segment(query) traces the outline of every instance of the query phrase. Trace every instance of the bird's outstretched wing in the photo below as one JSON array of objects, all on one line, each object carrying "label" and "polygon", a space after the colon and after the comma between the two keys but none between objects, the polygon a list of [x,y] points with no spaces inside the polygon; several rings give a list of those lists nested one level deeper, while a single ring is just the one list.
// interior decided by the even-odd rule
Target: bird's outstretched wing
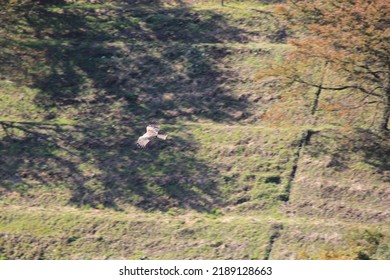
[{"label": "bird's outstretched wing", "polygon": [[159,134],[158,133],[157,138],[164,140],[166,140],[168,136],[169,135],[163,134]]},{"label": "bird's outstretched wing", "polygon": [[144,135],[138,138],[137,143],[138,146],[144,148],[150,141],[150,137],[146,134],[144,134]]}]

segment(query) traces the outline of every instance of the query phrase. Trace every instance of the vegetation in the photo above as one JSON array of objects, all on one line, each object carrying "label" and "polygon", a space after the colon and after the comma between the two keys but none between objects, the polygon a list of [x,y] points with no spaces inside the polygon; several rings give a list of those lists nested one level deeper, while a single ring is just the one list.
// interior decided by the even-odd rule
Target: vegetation
[{"label": "vegetation", "polygon": [[[379,131],[384,132],[388,131],[388,126],[390,115],[390,94],[389,73],[390,65],[389,38],[387,20],[390,9],[390,4],[382,0],[368,1],[355,0],[347,1],[317,1],[303,0],[301,1],[290,1],[286,4],[277,6],[276,11],[282,14],[294,30],[302,31],[302,23],[305,27],[305,36],[289,42],[298,47],[288,55],[283,66],[275,66],[273,74],[286,78],[293,82],[301,83],[318,88],[320,90],[343,91],[348,90],[352,95],[356,92],[362,94],[361,106],[374,103],[379,103],[382,112],[377,125]],[[313,77],[313,73],[308,75],[307,68],[312,69],[313,64],[321,65],[316,71],[322,72],[320,79]],[[332,79],[330,85],[323,80],[327,72],[331,72],[335,75],[339,75],[339,79]]]},{"label": "vegetation", "polygon": [[[390,195],[390,143],[381,125],[384,111],[384,62],[375,51],[355,51],[351,45],[342,45],[350,29],[340,34],[327,29],[328,13],[313,20],[310,7],[315,1],[294,1],[297,6],[276,7],[276,1],[119,1],[26,1],[2,1],[0,10],[0,259],[389,259],[390,237],[389,209]],[[158,123],[169,136],[167,141],[155,142],[146,149],[137,149],[135,142],[149,123]],[[360,38],[363,45],[372,37],[382,43],[375,44],[384,54],[385,32],[377,32],[385,11],[375,14],[371,5],[362,15],[372,19],[371,33]],[[372,63],[368,66],[380,74],[376,84],[368,82],[370,73],[356,66],[363,60]],[[317,50],[312,42],[331,35],[341,42],[336,45],[324,44]],[[344,12],[349,15],[351,7],[344,3],[364,3],[360,1],[329,1],[335,5],[347,5]],[[306,21],[307,31],[292,25],[286,19]],[[320,55],[325,49],[332,55],[328,57]],[[323,11],[336,6],[324,4]],[[358,86],[371,93],[366,96]],[[335,57],[340,49],[343,57]]]}]

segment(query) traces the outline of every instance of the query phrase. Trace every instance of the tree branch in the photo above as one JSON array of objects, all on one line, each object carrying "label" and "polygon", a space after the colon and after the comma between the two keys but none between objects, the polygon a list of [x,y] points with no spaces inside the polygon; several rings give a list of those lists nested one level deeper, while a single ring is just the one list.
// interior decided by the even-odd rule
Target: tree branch
[{"label": "tree branch", "polygon": [[364,88],[360,86],[354,85],[350,85],[335,87],[331,87],[320,85],[314,84],[299,78],[297,80],[295,77],[295,81],[314,87],[324,90],[342,91],[345,90],[350,89],[354,89],[359,90],[366,94],[374,96],[379,98],[383,97],[379,94],[373,92],[380,87],[378,87],[371,91],[369,91]]}]

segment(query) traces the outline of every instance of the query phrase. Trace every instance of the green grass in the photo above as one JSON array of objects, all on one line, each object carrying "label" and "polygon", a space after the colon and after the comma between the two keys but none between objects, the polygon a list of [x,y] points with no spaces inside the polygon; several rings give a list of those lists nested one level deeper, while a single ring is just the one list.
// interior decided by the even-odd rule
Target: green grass
[{"label": "green grass", "polygon": [[[257,222],[250,225],[237,218],[225,222],[223,218],[194,215],[172,216],[164,214],[145,214],[141,213],[121,214],[109,211],[103,212],[99,210],[81,212],[73,209],[63,209],[68,212],[60,214],[42,209],[36,211],[34,215],[20,208],[16,214],[12,209],[5,210],[0,219],[0,224],[2,231],[6,231],[12,238],[23,240],[31,240],[32,244],[21,243],[15,248],[13,258],[26,247],[34,246],[46,259],[59,258],[124,258],[137,259],[146,257],[154,259],[185,258],[222,258],[230,255],[231,258],[262,257],[264,250],[261,245],[267,238],[268,224]],[[3,243],[2,247],[9,253],[10,246]],[[158,230],[160,235],[152,237],[151,233]],[[31,252],[23,258],[31,258],[31,254],[36,254],[36,252]],[[225,231],[231,232],[229,236],[224,235]],[[105,246],[106,242],[110,242],[110,247]],[[172,247],[181,249],[172,251]],[[96,256],[96,252],[102,253]],[[66,249],[62,246],[67,244]]]},{"label": "green grass", "polygon": [[[0,41],[0,121],[43,122],[41,126],[16,123],[14,128],[0,129],[0,259],[241,259],[354,258],[358,255],[381,259],[389,258],[388,188],[389,142],[367,129],[374,116],[368,107],[344,116],[330,109],[357,101],[346,93],[337,97],[338,105],[329,109],[326,105],[331,93],[324,92],[315,126],[307,116],[314,96],[313,90],[297,85],[284,87],[275,79],[255,80],[256,72],[264,68],[269,61],[280,61],[291,46],[271,39],[282,26],[268,12],[270,7],[257,1],[229,1],[224,8],[214,1],[184,5],[152,4],[128,5],[123,2],[96,4],[78,1],[67,5],[36,7],[26,12],[31,6],[1,6],[8,16],[0,15],[4,27],[0,32],[6,39]],[[149,122],[158,122],[169,137],[166,142],[157,142],[148,149],[138,149],[134,143]],[[281,198],[285,193],[301,134],[309,128],[316,131],[303,151],[287,204]],[[362,235],[352,240],[347,236],[357,231]],[[355,120],[351,128],[350,118]]]}]

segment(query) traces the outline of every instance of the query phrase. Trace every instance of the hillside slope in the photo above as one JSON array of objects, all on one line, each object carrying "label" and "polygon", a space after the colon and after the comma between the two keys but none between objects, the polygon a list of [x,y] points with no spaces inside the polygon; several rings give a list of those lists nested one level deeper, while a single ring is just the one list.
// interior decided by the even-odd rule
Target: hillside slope
[{"label": "hillside slope", "polygon": [[[335,95],[325,91],[314,121],[309,113],[314,96],[312,89],[297,85],[286,88],[271,78],[259,81],[254,80],[255,73],[272,60],[279,61],[289,48],[282,24],[270,12],[270,6],[258,1],[231,1],[223,7],[212,1],[194,1],[178,4],[173,1],[107,1],[92,4],[86,1],[48,5],[26,4],[0,6],[0,125],[0,258],[9,259],[384,259],[390,259],[390,140],[371,131],[370,125],[376,116],[369,106],[346,111],[330,109],[325,104],[330,99],[338,109],[354,105],[355,99],[346,93]],[[134,143],[147,124],[157,122],[169,136],[167,141],[154,143],[147,149],[138,149]],[[307,143],[301,144],[302,135],[309,129],[315,131]]]}]

